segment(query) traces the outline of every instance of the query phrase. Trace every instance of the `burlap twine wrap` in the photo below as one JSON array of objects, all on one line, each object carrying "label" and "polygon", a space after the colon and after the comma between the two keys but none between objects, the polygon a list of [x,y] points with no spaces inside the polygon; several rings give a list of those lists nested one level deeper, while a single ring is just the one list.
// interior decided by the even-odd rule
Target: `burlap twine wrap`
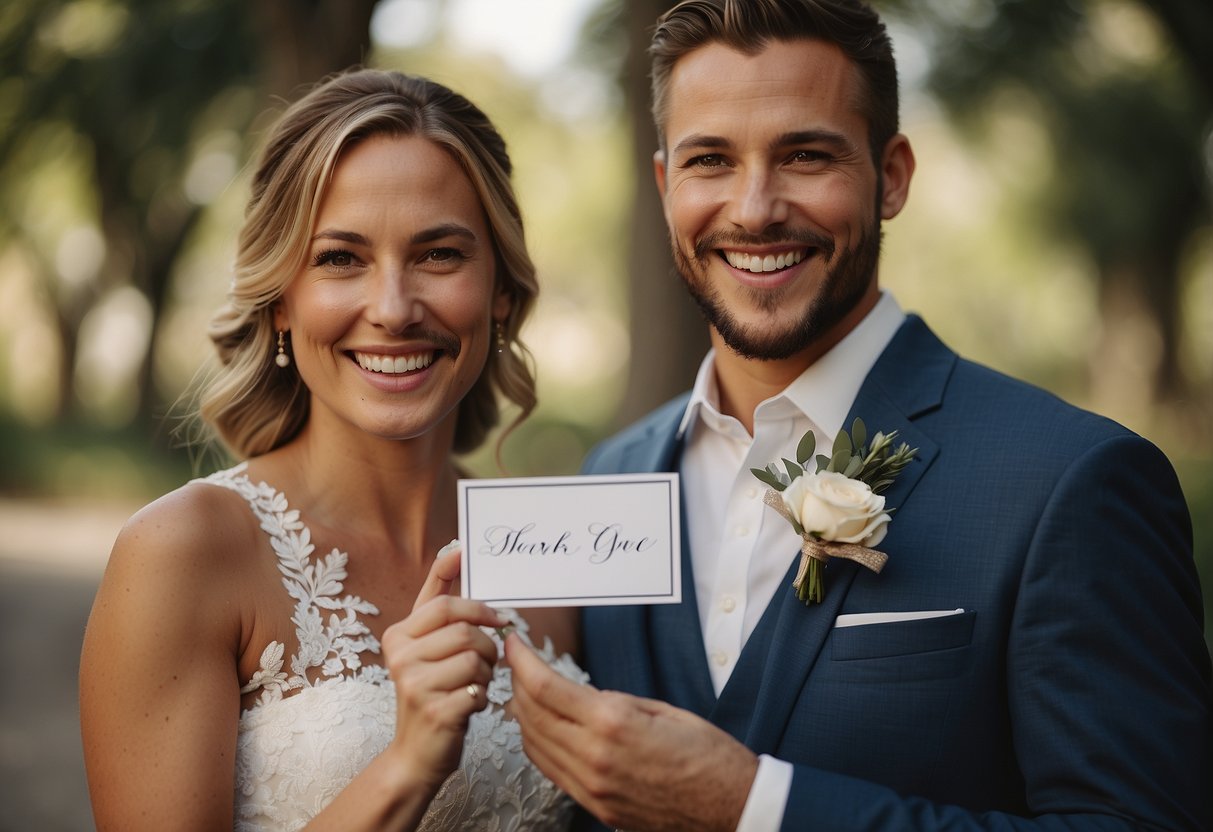
[{"label": "burlap twine wrap", "polygon": [[[885,553],[856,544],[827,541],[816,538],[806,532],[802,534],[801,559],[793,585],[798,590],[807,575],[810,559],[815,559],[825,564],[830,557],[848,559],[866,567],[879,574],[889,558]],[[768,489],[764,495],[764,503],[790,522],[793,518],[781,495],[773,489]]]}]

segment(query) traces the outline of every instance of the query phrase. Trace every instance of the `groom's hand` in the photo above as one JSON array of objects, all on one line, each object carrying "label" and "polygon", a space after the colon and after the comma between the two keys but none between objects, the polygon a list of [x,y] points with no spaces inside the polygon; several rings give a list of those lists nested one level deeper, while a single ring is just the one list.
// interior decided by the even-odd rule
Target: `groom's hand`
[{"label": "groom's hand", "polygon": [[693,714],[661,702],[575,684],[555,672],[513,635],[506,642],[506,654],[513,676],[513,711],[521,726],[526,754],[554,782],[608,826],[633,830],[735,830],[757,768],[757,757],[733,737]]}]

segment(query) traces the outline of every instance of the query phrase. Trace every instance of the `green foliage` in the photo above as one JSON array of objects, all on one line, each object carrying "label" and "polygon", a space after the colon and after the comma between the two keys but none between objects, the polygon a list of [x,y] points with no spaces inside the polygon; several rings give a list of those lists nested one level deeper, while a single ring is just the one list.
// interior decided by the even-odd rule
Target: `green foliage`
[{"label": "green foliage", "polygon": [[61,422],[43,429],[32,429],[20,423],[0,419],[0,499],[62,498],[129,501],[134,502],[147,501],[180,485],[200,472],[186,450],[174,446],[165,432],[152,432],[134,426],[120,430],[104,429],[85,423]]},{"label": "green foliage", "polygon": [[[167,4],[146,0],[119,2],[25,2],[10,5],[0,47],[0,74],[11,80],[6,89],[10,118],[0,130],[0,160],[7,160],[20,139],[42,122],[64,123],[90,143],[94,164],[94,185],[102,193],[102,207],[119,207],[126,222],[146,223],[153,201],[181,178],[204,115],[223,127],[242,129],[252,114],[248,112],[207,113],[207,105],[228,88],[252,77],[255,43],[244,5],[236,0],[186,4]],[[5,173],[20,176],[26,171],[9,171]]]},{"label": "green foliage", "polygon": [[885,0],[876,4],[887,14],[902,16],[924,41],[932,60],[926,83],[954,122],[988,144],[996,145],[999,119],[1016,108],[1047,129],[1054,169],[1025,212],[1049,236],[1063,238],[1092,261],[1101,287],[1132,290],[1162,338],[1162,357],[1148,394],[1178,396],[1191,384],[1182,371],[1180,309],[1183,276],[1180,253],[1213,216],[1204,150],[1213,106],[1213,55],[1196,32],[1213,28],[1213,5],[1192,0],[1125,2],[1034,0],[958,5],[948,0]]},{"label": "green foliage", "polygon": [[[0,248],[13,243],[29,254],[54,315],[60,349],[58,417],[68,423],[85,418],[73,389],[79,328],[89,313],[115,288],[133,285],[151,305],[154,337],[177,257],[187,243],[204,208],[205,198],[187,187],[189,172],[217,131],[239,137],[253,116],[251,102],[229,93],[250,84],[257,52],[249,15],[240,0],[164,4],[148,0],[19,0],[6,4],[0,34],[0,99],[7,118],[0,119],[0,222]],[[88,228],[102,244],[93,264],[69,263],[73,281],[61,280],[64,259],[81,261],[80,252],[62,248],[67,233]],[[158,403],[152,398],[150,352],[137,376],[143,420],[146,425]],[[40,180],[49,199],[31,199],[27,196]],[[230,167],[234,172],[243,159],[232,157]],[[60,136],[58,141],[38,140],[48,135]]]},{"label": "green foliage", "polygon": [[[71,386],[77,370],[78,331],[87,316],[117,287],[135,287],[151,308],[150,346],[143,355],[136,380],[140,421],[149,425],[163,404],[155,399],[150,350],[157,344],[170,285],[210,201],[228,185],[253,148],[249,128],[268,102],[265,90],[286,93],[358,61],[365,53],[372,0],[7,0],[0,13],[0,253],[10,245],[28,255],[53,316],[61,359],[57,418],[69,423],[91,415],[74,407],[80,400]],[[64,241],[72,231],[87,230],[102,250],[90,256],[96,263],[63,263],[81,259]],[[31,183],[53,179],[42,191],[51,199],[28,199]]]},{"label": "green foliage", "polygon": [[[866,426],[861,418],[856,418],[849,433],[845,428],[836,435],[830,455],[816,455],[816,473],[825,471],[839,473],[846,477],[866,483],[875,494],[885,491],[918,452],[903,442],[894,450],[893,444],[898,435],[897,430],[886,434],[878,431],[872,438],[869,446]],[[777,491],[784,491],[792,481],[804,473],[806,464],[813,458],[816,447],[816,437],[810,429],[798,443],[795,462],[783,458],[784,472],[779,471],[772,463],[764,469],[752,468],[751,473],[764,484]]]}]

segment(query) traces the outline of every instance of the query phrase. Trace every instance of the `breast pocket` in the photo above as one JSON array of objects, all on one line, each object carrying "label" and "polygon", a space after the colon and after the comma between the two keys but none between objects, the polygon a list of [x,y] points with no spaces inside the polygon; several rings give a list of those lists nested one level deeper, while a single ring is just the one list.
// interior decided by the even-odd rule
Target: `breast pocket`
[{"label": "breast pocket", "polygon": [[833,629],[830,635],[830,656],[832,670],[849,681],[903,681],[953,677],[960,674],[967,665],[977,612],[970,610],[959,614],[917,620],[880,623]]}]

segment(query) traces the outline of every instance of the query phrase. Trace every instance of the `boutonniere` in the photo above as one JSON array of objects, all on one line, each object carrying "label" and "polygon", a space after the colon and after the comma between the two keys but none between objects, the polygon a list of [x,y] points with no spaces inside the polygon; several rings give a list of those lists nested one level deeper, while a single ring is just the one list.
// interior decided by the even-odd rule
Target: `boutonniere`
[{"label": "boutonniere", "polygon": [[864,422],[856,417],[849,435],[845,428],[837,435],[830,455],[817,454],[813,473],[806,469],[816,450],[816,437],[810,429],[798,443],[795,462],[783,458],[784,472],[771,463],[764,469],[750,469],[754,476],[770,487],[763,501],[790,522],[803,541],[800,564],[792,586],[805,604],[821,603],[824,593],[822,570],[830,556],[853,560],[879,574],[887,560],[887,555],[872,548],[884,539],[893,509],[886,509],[883,493],[918,452],[903,442],[895,450],[892,446],[898,432],[874,434],[869,445]]}]

